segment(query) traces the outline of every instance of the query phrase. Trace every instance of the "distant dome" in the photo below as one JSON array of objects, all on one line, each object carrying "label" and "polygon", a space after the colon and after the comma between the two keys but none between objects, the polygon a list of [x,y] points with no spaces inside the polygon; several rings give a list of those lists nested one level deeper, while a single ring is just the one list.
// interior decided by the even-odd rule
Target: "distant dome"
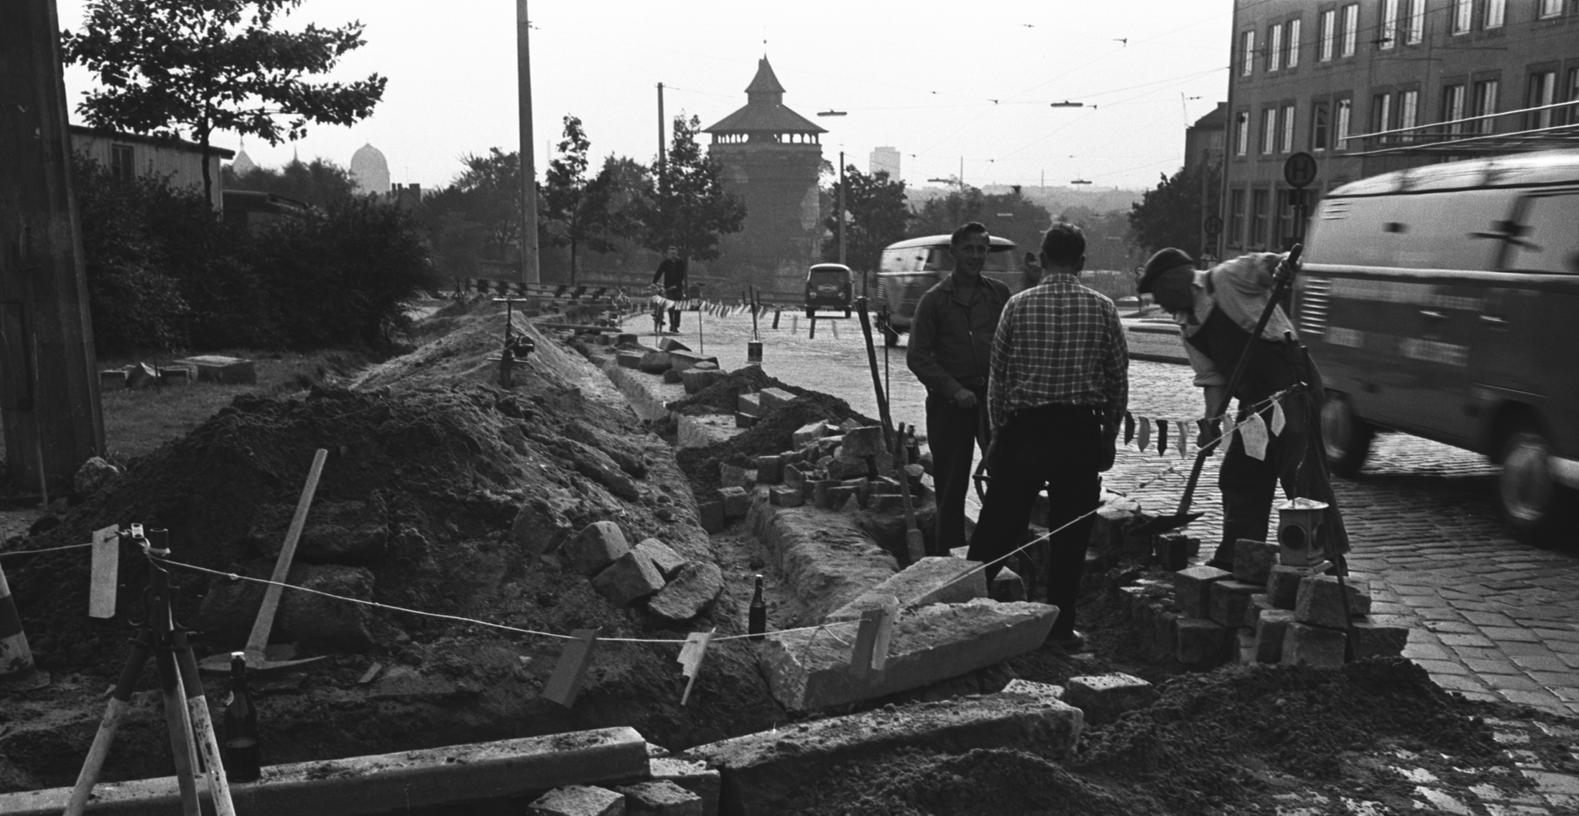
[{"label": "distant dome", "polygon": [[256,165],[243,150],[238,150],[230,166],[233,173],[238,177],[247,175],[256,169]]},{"label": "distant dome", "polygon": [[350,172],[359,194],[383,194],[390,190],[390,173],[387,160],[382,152],[370,144],[366,144],[353,154],[350,164]]}]

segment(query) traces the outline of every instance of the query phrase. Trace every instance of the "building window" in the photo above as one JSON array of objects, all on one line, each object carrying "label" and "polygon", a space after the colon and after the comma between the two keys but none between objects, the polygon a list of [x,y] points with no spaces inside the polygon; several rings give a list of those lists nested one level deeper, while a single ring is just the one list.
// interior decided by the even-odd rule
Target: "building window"
[{"label": "building window", "polygon": [[1267,72],[1278,72],[1283,54],[1283,45],[1282,41],[1283,29],[1281,23],[1268,26]]},{"label": "building window", "polygon": [[1381,4],[1381,17],[1380,36],[1378,47],[1385,50],[1394,48],[1397,44],[1399,29],[1398,22],[1399,0],[1383,0]]},{"label": "building window", "polygon": [[1253,75],[1253,62],[1255,47],[1255,30],[1250,30],[1242,33],[1241,40],[1242,63],[1241,70],[1241,76],[1248,77]]},{"label": "building window", "polygon": [[1484,21],[1483,28],[1488,30],[1502,28],[1505,18],[1505,0],[1485,0],[1484,11]]},{"label": "building window", "polygon": [[1238,247],[1243,245],[1243,232],[1245,216],[1245,191],[1241,189],[1230,190],[1229,203],[1229,216],[1227,226],[1227,241],[1230,246]]},{"label": "building window", "polygon": [[110,171],[112,178],[121,181],[129,182],[134,180],[136,175],[134,160],[133,147],[128,144],[112,144],[110,150]]},{"label": "building window", "polygon": [[1250,230],[1249,241],[1252,246],[1257,248],[1264,247],[1267,239],[1268,191],[1263,189],[1252,190],[1252,196],[1250,218]]},{"label": "building window", "polygon": [[1299,61],[1300,49],[1301,19],[1288,20],[1286,33],[1287,51],[1286,66],[1290,69],[1297,68]]},{"label": "building window", "polygon": [[1563,0],[1539,0],[1538,4],[1537,15],[1538,19],[1546,19],[1560,16],[1562,12]]},{"label": "building window", "polygon": [[1325,101],[1314,102],[1312,109],[1312,119],[1310,143],[1314,152],[1324,152],[1329,145],[1329,104]]},{"label": "building window", "polygon": [[1235,143],[1235,154],[1242,157],[1247,155],[1249,135],[1249,111],[1241,111],[1236,114]]},{"label": "building window", "polygon": [[1347,150],[1350,131],[1352,108],[1352,99],[1345,98],[1337,101],[1336,106],[1335,137],[1334,142],[1337,150]]},{"label": "building window", "polygon": [[1274,152],[1276,143],[1276,132],[1277,110],[1273,107],[1267,107],[1263,112],[1260,133],[1260,152],[1264,155],[1269,155]]},{"label": "building window", "polygon": [[1396,140],[1401,141],[1413,141],[1415,136],[1412,131],[1418,124],[1419,91],[1413,89],[1400,92],[1398,107],[1398,129],[1404,132],[1399,135]]},{"label": "building window", "polygon": [[1407,16],[1407,24],[1405,30],[1405,43],[1411,45],[1418,44],[1422,41],[1426,10],[1426,0],[1409,0]]},{"label": "building window", "polygon": [[1465,114],[1466,90],[1464,84],[1452,84],[1443,87],[1441,120],[1446,126],[1446,130],[1449,134],[1457,135],[1463,132]]},{"label": "building window", "polygon": [[1568,124],[1579,124],[1579,67],[1569,68],[1567,75],[1567,91],[1565,99],[1568,104],[1565,119]]},{"label": "building window", "polygon": [[1453,0],[1451,28],[1451,34],[1458,35],[1468,33],[1471,29],[1473,6],[1473,0]]},{"label": "building window", "polygon": [[1291,211],[1290,191],[1286,189],[1277,189],[1274,194],[1272,216],[1272,230],[1271,234],[1273,242],[1271,249],[1282,251],[1291,246],[1293,237],[1289,228],[1292,223]]},{"label": "building window", "polygon": [[1359,6],[1356,2],[1343,6],[1343,32],[1340,56],[1345,57],[1355,56],[1357,43],[1357,27]]},{"label": "building window", "polygon": [[1498,111],[1499,80],[1495,79],[1488,79],[1474,83],[1474,115],[1481,118],[1477,119],[1474,130],[1478,133],[1492,133],[1495,129],[1494,120],[1490,117]]},{"label": "building window", "polygon": [[1292,103],[1283,105],[1281,117],[1281,152],[1286,153],[1292,153],[1293,149],[1295,118],[1295,107]]},{"label": "building window", "polygon": [[1554,109],[1550,108],[1556,101],[1556,71],[1532,73],[1529,78],[1526,108],[1546,108],[1542,110],[1535,110],[1528,113],[1525,127],[1528,129],[1552,127],[1554,120]]},{"label": "building window", "polygon": [[[1375,133],[1381,133],[1389,130],[1391,126],[1391,108],[1392,96],[1389,92],[1373,95],[1371,107],[1370,132]],[[1389,135],[1382,135],[1377,138],[1378,143],[1384,144],[1392,141]]]},{"label": "building window", "polygon": [[1319,62],[1330,62],[1334,55],[1336,10],[1329,9],[1321,13],[1319,23]]}]

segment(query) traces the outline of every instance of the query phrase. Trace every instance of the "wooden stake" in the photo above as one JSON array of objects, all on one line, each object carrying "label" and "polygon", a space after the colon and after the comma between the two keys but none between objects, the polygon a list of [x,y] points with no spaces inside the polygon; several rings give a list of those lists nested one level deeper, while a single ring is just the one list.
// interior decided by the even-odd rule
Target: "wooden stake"
[{"label": "wooden stake", "polygon": [[568,708],[572,706],[579,693],[586,672],[590,664],[598,629],[577,629],[572,633],[574,639],[568,642],[561,654],[559,661],[541,693],[544,698]]}]

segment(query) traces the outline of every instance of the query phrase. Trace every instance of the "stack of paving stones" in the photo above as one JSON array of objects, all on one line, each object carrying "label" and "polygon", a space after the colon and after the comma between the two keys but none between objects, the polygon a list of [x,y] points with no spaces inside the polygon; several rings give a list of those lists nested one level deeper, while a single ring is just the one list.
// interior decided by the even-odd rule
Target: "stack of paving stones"
[{"label": "stack of paving stones", "polygon": [[[903,469],[905,484],[902,488],[893,466],[893,458],[886,447],[881,425],[862,425],[852,419],[837,425],[818,420],[792,433],[792,449],[777,454],[759,455],[747,464],[720,463],[720,486],[713,498],[698,503],[701,525],[709,532],[717,532],[749,512],[752,490],[765,490],[770,504],[776,507],[814,506],[826,510],[864,510],[879,514],[903,514],[905,507],[903,489],[908,488],[915,505],[925,502],[921,465],[909,464]],[[737,424],[749,425],[768,412],[794,399],[794,395],[777,388],[739,395]]]},{"label": "stack of paving stones", "polygon": [[706,767],[705,763],[673,757],[665,748],[648,743],[649,773],[645,778],[616,784],[590,784],[568,785],[548,791],[532,801],[525,812],[531,816],[613,816],[620,813],[629,816],[709,816],[718,813],[721,789],[720,771]]},{"label": "stack of paving stones", "polygon": [[560,558],[577,572],[589,578],[594,588],[614,605],[622,608],[640,605],[661,618],[676,622],[688,621],[696,617],[715,601],[724,588],[719,566],[710,562],[688,561],[659,538],[647,538],[631,546],[618,525],[610,521],[601,521],[589,525],[565,541],[558,549],[544,553],[545,557]]},{"label": "stack of paving stones", "polygon": [[1239,662],[1337,667],[1347,660],[1400,656],[1407,640],[1408,628],[1384,625],[1370,619],[1369,579],[1354,573],[1342,579],[1324,573],[1329,564],[1281,564],[1278,545],[1243,538],[1235,543],[1232,572],[1205,565],[1175,571],[1168,578],[1146,577],[1119,589],[1126,595],[1143,650],[1154,660],[1174,660],[1189,667],[1205,669],[1235,660]]},{"label": "stack of paving stones", "polygon": [[615,361],[619,367],[633,369],[662,376],[665,382],[683,384],[687,394],[695,394],[726,376],[714,356],[697,354],[674,338],[663,338],[656,349],[642,345],[635,334],[626,333],[615,337]]}]

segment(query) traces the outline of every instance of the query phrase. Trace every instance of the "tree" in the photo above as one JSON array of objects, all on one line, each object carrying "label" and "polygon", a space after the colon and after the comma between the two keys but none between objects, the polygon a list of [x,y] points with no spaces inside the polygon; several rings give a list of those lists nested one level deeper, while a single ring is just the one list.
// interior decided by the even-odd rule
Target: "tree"
[{"label": "tree", "polygon": [[952,233],[959,225],[973,220],[980,221],[985,210],[984,196],[979,188],[961,185],[945,196],[928,199],[917,212],[911,229],[916,236],[946,233]]},{"label": "tree", "polygon": [[631,237],[643,234],[642,213],[651,206],[652,175],[646,167],[627,157],[617,157],[612,154],[606,157],[599,173],[587,186],[586,194],[590,205],[602,217],[597,227],[601,231],[603,244],[597,251],[606,252],[634,246]]},{"label": "tree", "polygon": [[707,260],[719,257],[720,236],[739,231],[742,227],[746,212],[743,204],[725,191],[722,182],[722,166],[715,160],[703,153],[696,139],[700,126],[699,117],[678,115],[674,118],[672,140],[667,159],[656,176],[657,187],[643,213],[643,220],[646,225],[645,246],[658,251],[674,245],[682,258]]},{"label": "tree", "polygon": [[356,197],[355,182],[348,170],[332,162],[319,158],[309,163],[293,161],[280,170],[255,167],[243,176],[237,176],[229,165],[222,170],[222,177],[227,188],[264,192],[289,198],[319,207],[326,207],[342,203]]},{"label": "tree", "polygon": [[584,245],[596,251],[606,251],[611,245],[604,235],[606,214],[599,209],[606,199],[592,193],[586,173],[589,164],[587,155],[590,144],[582,128],[581,119],[567,114],[563,119],[564,127],[563,136],[557,147],[559,155],[550,162],[543,186],[543,196],[546,207],[542,220],[550,221],[549,244],[555,246],[568,246],[570,250],[570,282],[575,283],[578,267],[578,248]]},{"label": "tree", "polygon": [[506,153],[494,146],[486,156],[468,155],[462,158],[465,170],[452,186],[457,190],[456,201],[467,219],[480,226],[484,237],[484,250],[496,259],[509,261],[512,249],[518,257],[522,236],[523,210],[520,161],[518,152]]},{"label": "tree", "polygon": [[[907,227],[912,216],[906,202],[904,182],[890,179],[887,172],[882,170],[870,175],[862,173],[853,165],[846,165],[844,179],[844,206],[848,217],[845,227],[846,261],[856,270],[873,271],[878,270],[881,251],[887,245],[905,237]],[[838,214],[836,210],[825,223],[832,235],[824,241],[823,256],[825,260],[837,260]],[[835,181],[828,192],[836,209],[839,201],[839,182]]]},{"label": "tree", "polygon": [[[92,126],[194,141],[207,153],[214,130],[257,136],[271,145],[304,137],[308,123],[350,125],[370,115],[383,94],[387,79],[376,74],[350,83],[308,81],[308,77],[332,71],[343,55],[363,44],[361,23],[354,22],[335,29],[310,25],[300,32],[275,31],[274,21],[302,4],[297,0],[89,0],[81,33],[62,32],[63,53],[66,61],[83,65],[96,75],[99,85],[79,104],[78,111]],[[202,166],[205,196],[211,199],[212,181],[207,161]]]},{"label": "tree", "polygon": [[1133,243],[1148,252],[1170,246],[1187,250],[1200,257],[1204,254],[1200,245],[1204,198],[1218,189],[1218,167],[1198,162],[1180,169],[1172,178],[1163,176],[1156,188],[1145,193],[1141,202],[1132,205],[1129,221]]}]

